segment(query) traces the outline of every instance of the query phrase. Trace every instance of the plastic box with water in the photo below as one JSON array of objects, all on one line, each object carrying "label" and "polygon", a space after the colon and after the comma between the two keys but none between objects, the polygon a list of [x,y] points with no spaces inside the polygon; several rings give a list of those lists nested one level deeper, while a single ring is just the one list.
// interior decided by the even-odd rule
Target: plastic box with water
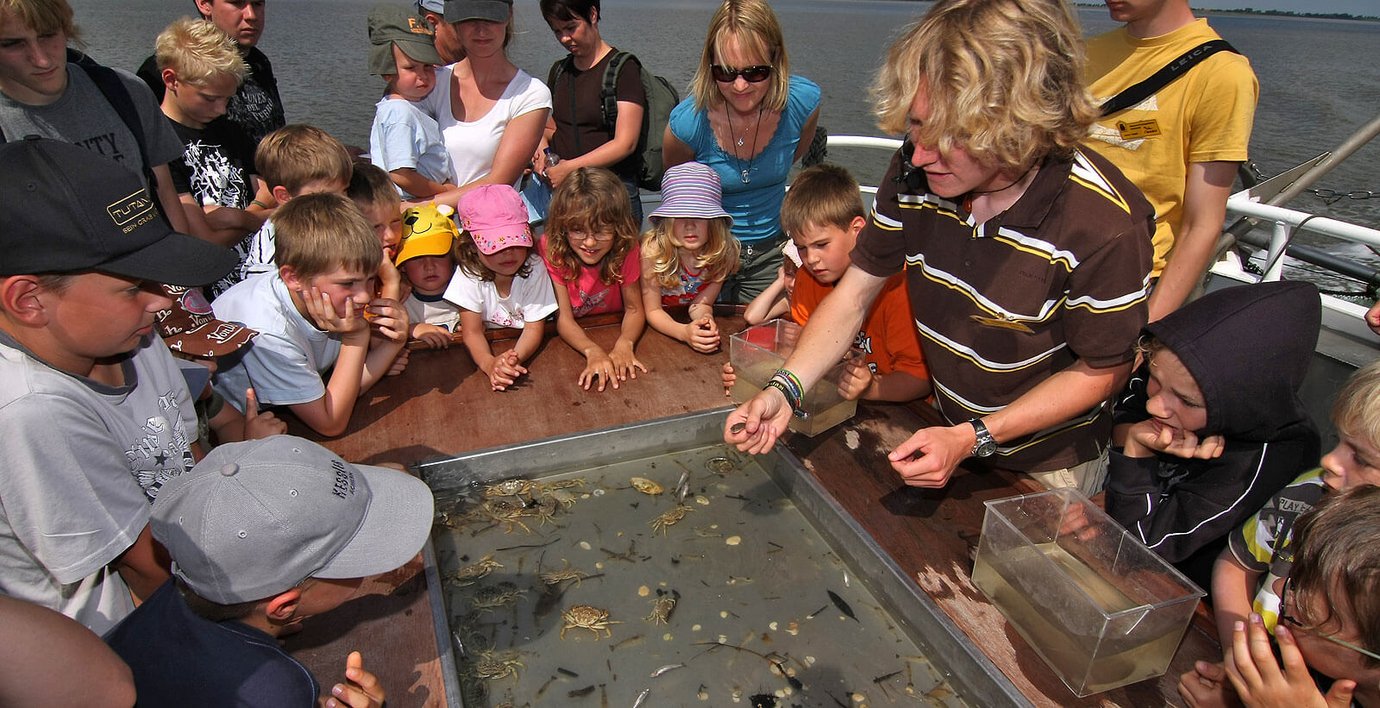
[{"label": "plastic box with water", "polygon": [[[793,351],[802,328],[793,322],[781,318],[745,329],[730,338],[730,359],[737,377],[730,396],[737,402],[745,402],[762,389]],[[814,436],[852,417],[856,413],[857,400],[846,400],[839,394],[838,385],[844,369],[844,363],[840,362],[829,369],[821,379],[806,392],[800,409],[789,424],[790,429],[808,436]]]},{"label": "plastic box with water", "polygon": [[1131,535],[1076,490],[1063,489],[985,502],[986,511],[972,579],[1076,696],[1082,697],[1164,674],[1182,638],[1203,591]]}]

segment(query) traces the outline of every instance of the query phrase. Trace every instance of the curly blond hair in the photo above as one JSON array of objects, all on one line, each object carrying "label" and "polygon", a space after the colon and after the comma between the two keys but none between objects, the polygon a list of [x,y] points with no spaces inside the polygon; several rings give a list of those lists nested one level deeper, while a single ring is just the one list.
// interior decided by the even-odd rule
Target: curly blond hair
[{"label": "curly blond hair", "polygon": [[[702,279],[706,282],[720,282],[737,271],[740,265],[740,244],[731,232],[731,219],[727,217],[708,219],[707,239],[695,258],[695,268],[702,270]],[[682,245],[674,236],[675,217],[662,217],[643,236],[641,251],[644,260],[652,263],[652,273],[643,272],[643,278],[653,278],[661,288],[672,288],[679,284],[681,266],[679,255]]]},{"label": "curly blond hair", "polygon": [[[939,0],[921,20],[907,28],[891,46],[871,89],[879,127],[890,134],[904,133],[914,127],[912,138],[943,153],[961,147],[979,162],[1010,170],[1027,170],[1049,154],[1070,155],[1099,114],[1083,84],[1085,57],[1080,27],[1070,7],[1062,0]],[[929,114],[918,127],[911,124],[910,106],[920,89],[928,96]]]}]

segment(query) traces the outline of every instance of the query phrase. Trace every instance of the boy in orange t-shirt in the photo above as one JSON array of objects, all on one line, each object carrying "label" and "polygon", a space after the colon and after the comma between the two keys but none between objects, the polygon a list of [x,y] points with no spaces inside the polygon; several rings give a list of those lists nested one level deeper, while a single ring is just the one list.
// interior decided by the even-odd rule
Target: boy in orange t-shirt
[{"label": "boy in orange t-shirt", "polygon": [[[801,263],[790,299],[790,313],[795,322],[802,326],[852,264],[851,255],[858,234],[866,223],[858,185],[846,169],[826,163],[803,170],[794,181],[782,204],[781,223],[792,240],[786,247],[797,249]],[[931,387],[911,313],[903,272],[887,280],[854,340],[854,347],[864,355],[846,367],[839,390],[849,400],[908,401],[930,395]],[[732,368],[726,364],[724,369],[726,386],[731,387]]]}]

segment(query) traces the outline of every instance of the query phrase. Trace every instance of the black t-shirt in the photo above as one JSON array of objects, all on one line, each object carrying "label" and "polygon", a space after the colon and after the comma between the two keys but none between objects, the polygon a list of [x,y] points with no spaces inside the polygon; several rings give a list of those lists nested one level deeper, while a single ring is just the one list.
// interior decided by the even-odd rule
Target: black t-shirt
[{"label": "black t-shirt", "polygon": [[227,120],[212,121],[205,129],[192,128],[168,119],[183,144],[183,157],[169,163],[173,184],[179,194],[192,194],[203,207],[215,205],[245,209],[254,197],[250,176],[255,173],[253,160],[254,148],[238,126]]},{"label": "black t-shirt", "polygon": [[[612,50],[588,70],[580,71],[570,63],[552,88],[552,115],[556,128],[550,145],[560,158],[571,158],[581,156],[611,141],[613,134],[603,117],[601,97],[604,73],[617,50]],[[635,58],[624,63],[615,83],[616,101],[636,103],[646,108],[647,101]],[[635,181],[640,167],[638,152],[634,151],[626,158],[610,167],[621,179]]]},{"label": "black t-shirt", "polygon": [[[255,147],[266,134],[286,125],[285,114],[270,60],[254,46],[243,56],[249,67],[239,90],[229,101],[226,116],[219,120],[228,120],[237,124]],[[161,104],[165,89],[155,56],[149,56],[135,73],[149,85]]]}]

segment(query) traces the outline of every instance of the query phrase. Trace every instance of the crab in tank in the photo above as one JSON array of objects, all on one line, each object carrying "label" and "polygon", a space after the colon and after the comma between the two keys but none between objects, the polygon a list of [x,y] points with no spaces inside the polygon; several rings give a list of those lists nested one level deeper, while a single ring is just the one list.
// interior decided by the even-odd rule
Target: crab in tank
[{"label": "crab in tank", "polygon": [[665,490],[660,484],[652,480],[641,477],[632,477],[629,481],[632,487],[643,494],[653,496],[662,494]]},{"label": "crab in tank", "polygon": [[564,639],[566,631],[573,629],[587,629],[595,635],[596,639],[600,638],[600,631],[604,632],[607,637],[613,635],[608,625],[621,623],[610,619],[609,611],[588,605],[575,605],[562,613],[563,626],[560,632],[560,638]]},{"label": "crab in tank", "polygon": [[650,523],[653,533],[660,532],[665,535],[669,527],[678,523],[683,519],[685,515],[694,510],[690,507],[682,504],[677,506],[672,509],[657,516]]},{"label": "crab in tank", "polygon": [[515,652],[496,653],[492,650],[481,652],[473,666],[475,674],[478,678],[488,680],[497,680],[508,677],[517,677],[519,668],[525,668],[524,664],[518,659]]},{"label": "crab in tank", "polygon": [[495,560],[491,553],[474,563],[461,568],[454,574],[453,579],[458,585],[463,586],[473,585],[481,579],[487,576],[494,570],[505,567]]}]

